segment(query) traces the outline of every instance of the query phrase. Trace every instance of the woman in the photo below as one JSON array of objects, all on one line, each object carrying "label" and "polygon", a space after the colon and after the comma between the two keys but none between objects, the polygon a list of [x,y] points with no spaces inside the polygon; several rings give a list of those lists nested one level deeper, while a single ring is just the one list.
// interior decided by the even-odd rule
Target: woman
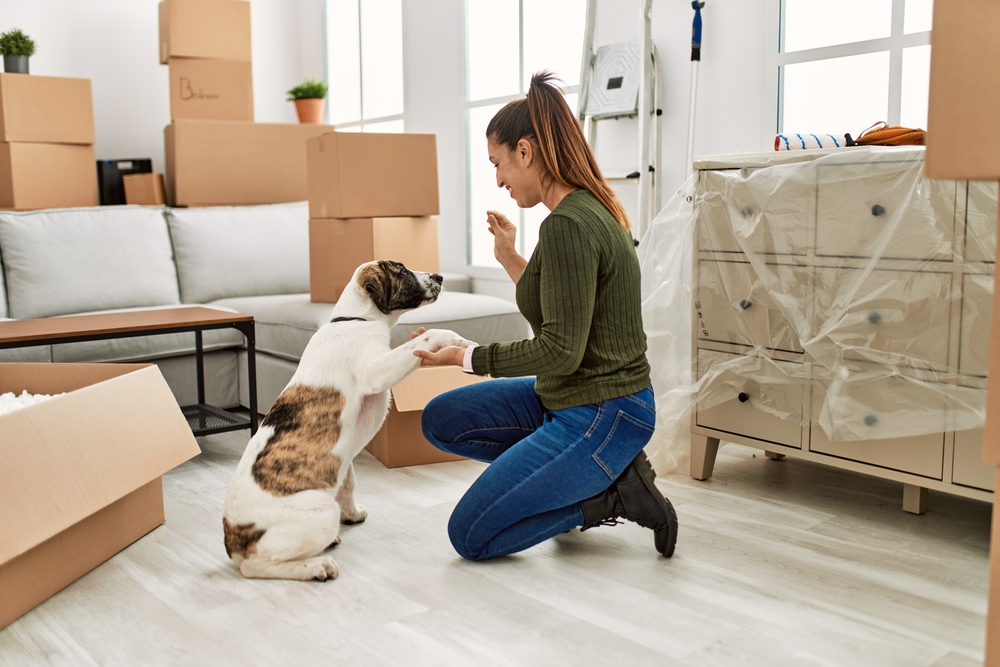
[{"label": "woman", "polygon": [[491,463],[458,503],[449,522],[449,535],[457,552],[467,559],[482,560],[518,552],[572,528],[616,524],[621,516],[653,530],[656,549],[667,558],[673,554],[678,524],[673,507],[655,488],[654,473],[642,450],[652,435],[655,417],[640,305],[640,272],[627,216],[599,170],[579,126],[549,72],[534,75],[526,98],[506,104],[487,125],[488,155],[496,168],[498,186],[506,188],[522,209],[542,203],[552,212],[541,225],[538,243],[529,261],[515,252],[515,227],[503,215],[489,210],[487,221],[495,239],[495,256],[515,283],[518,307],[533,329],[536,338],[507,344],[445,348],[435,353],[415,352],[426,365],[454,364],[477,374],[502,378],[448,392],[432,400],[423,411],[422,426],[425,437],[441,450]]}]

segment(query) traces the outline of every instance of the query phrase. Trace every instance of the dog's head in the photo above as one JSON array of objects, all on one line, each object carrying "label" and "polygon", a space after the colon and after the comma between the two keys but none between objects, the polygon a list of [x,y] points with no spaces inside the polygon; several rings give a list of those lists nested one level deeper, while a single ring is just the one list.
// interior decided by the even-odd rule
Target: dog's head
[{"label": "dog's head", "polygon": [[442,288],[443,278],[437,274],[410,271],[402,263],[390,260],[379,260],[363,264],[355,271],[352,282],[357,294],[363,298],[367,298],[378,311],[386,315],[398,316],[405,312],[433,302],[438,298]]}]

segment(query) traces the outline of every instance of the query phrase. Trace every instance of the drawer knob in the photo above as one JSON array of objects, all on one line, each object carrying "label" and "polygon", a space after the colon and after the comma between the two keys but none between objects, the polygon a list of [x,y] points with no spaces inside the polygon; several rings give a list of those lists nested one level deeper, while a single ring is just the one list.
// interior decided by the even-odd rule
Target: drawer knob
[{"label": "drawer knob", "polygon": [[738,400],[742,403],[743,403],[747,402],[750,398],[748,394],[744,392],[740,392],[738,396]]},{"label": "drawer knob", "polygon": [[750,308],[753,304],[752,303],[749,299],[745,299],[740,302],[740,304],[741,308],[745,310]]},{"label": "drawer knob", "polygon": [[877,422],[877,418],[873,415],[866,415],[864,419],[865,425],[870,427],[874,426]]},{"label": "drawer knob", "polygon": [[871,210],[872,215],[878,217],[885,213],[885,208],[879,204],[875,204]]},{"label": "drawer knob", "polygon": [[876,311],[870,312],[867,318],[870,323],[875,324],[879,323],[882,319],[880,313]]}]

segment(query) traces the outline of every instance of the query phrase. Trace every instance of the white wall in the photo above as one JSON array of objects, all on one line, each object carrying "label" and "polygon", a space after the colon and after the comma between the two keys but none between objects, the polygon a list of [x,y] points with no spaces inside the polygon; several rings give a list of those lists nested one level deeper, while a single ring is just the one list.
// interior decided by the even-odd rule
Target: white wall
[{"label": "white wall", "polygon": [[[0,31],[18,26],[36,41],[36,54],[30,61],[31,74],[91,78],[96,132],[95,154],[98,159],[151,157],[155,171],[163,171],[163,128],[170,122],[168,68],[158,62],[158,0],[0,0]],[[251,3],[253,76],[255,112],[257,122],[297,122],[293,104],[285,102],[284,92],[307,76],[323,78],[321,0],[255,0]]]}]

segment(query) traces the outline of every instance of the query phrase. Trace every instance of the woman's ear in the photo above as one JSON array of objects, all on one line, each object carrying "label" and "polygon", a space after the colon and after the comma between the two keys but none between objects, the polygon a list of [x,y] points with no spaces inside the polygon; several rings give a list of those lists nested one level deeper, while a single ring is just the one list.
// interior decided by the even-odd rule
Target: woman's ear
[{"label": "woman's ear", "polygon": [[518,141],[515,151],[515,155],[524,167],[530,167],[533,160],[534,147],[530,140],[523,138]]}]

